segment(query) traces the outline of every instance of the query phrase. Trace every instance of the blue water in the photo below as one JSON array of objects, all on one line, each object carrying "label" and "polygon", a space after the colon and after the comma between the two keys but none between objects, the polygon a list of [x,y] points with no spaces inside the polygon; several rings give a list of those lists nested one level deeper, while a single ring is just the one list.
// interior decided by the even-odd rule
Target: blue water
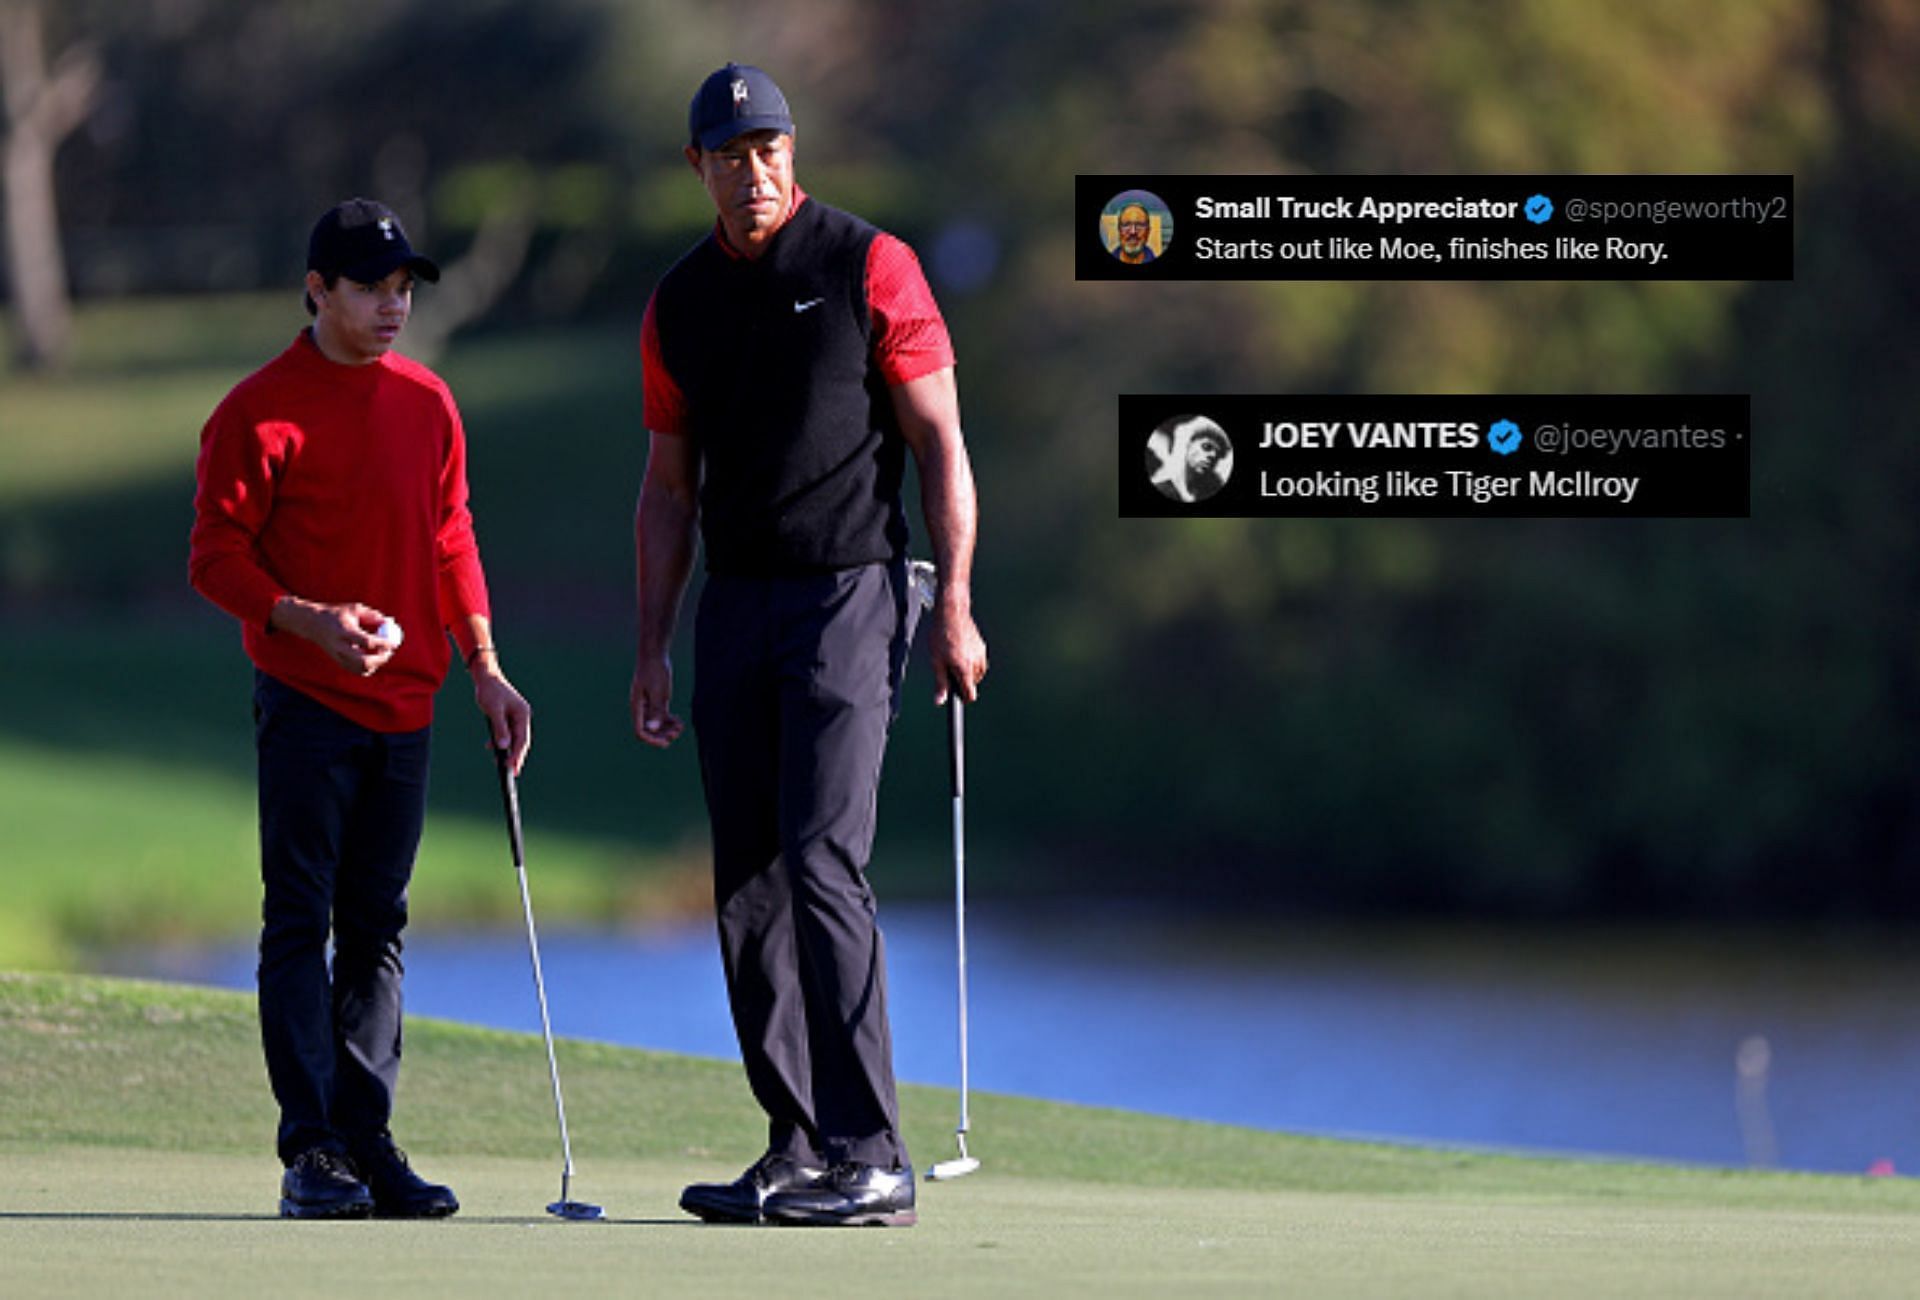
[{"label": "blue water", "polygon": [[[974,1088],[1295,1131],[1739,1165],[1772,1141],[1784,1168],[1863,1171],[1877,1159],[1920,1170],[1920,1006],[1910,995],[1916,968],[1863,954],[1675,951],[1508,943],[1496,937],[1435,943],[1381,935],[1277,936],[1249,945],[1191,933],[1177,938],[1139,918],[1063,913],[1042,919],[978,911],[969,917]],[[654,930],[543,933],[542,951],[557,1034],[737,1060],[709,925]],[[903,1080],[951,1085],[956,1078],[952,912],[935,907],[886,909],[897,1072]],[[417,933],[407,949],[409,1011],[536,1033],[538,1022],[523,933],[460,937]],[[250,948],[126,957],[115,968],[246,989],[253,983]],[[1744,1129],[1736,1098],[1735,1052],[1753,1036],[1767,1040],[1772,1068],[1751,1095]]]}]

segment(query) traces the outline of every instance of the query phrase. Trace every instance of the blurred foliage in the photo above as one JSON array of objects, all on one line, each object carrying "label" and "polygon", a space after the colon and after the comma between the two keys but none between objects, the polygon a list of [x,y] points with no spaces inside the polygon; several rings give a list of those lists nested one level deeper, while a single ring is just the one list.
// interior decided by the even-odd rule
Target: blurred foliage
[{"label": "blurred foliage", "polygon": [[[649,287],[710,218],[679,153],[691,88],[727,57],[769,67],[794,101],[803,185],[908,237],[928,265],[952,326],[985,512],[977,598],[996,664],[977,724],[976,814],[999,851],[978,870],[1000,888],[1122,892],[1174,899],[1520,913],[1920,914],[1920,822],[1909,790],[1917,764],[1914,374],[1920,370],[1920,266],[1906,245],[1920,218],[1920,18],[1905,0],[1700,0],[1697,4],[1227,0],[945,6],[828,0],[793,6],[672,0],[371,0],[347,22],[319,0],[75,0],[54,21],[99,41],[111,71],[109,104],[59,158],[76,278],[84,293],[291,286],[312,214],[347,192],[379,191],[451,254],[504,193],[533,190],[542,233],[519,290],[446,363],[475,428],[483,539],[505,607],[619,646],[628,634],[627,514],[641,454],[633,335]],[[1752,392],[1756,427],[1751,521],[1118,521],[1113,397],[1129,392]],[[1794,283],[1078,284],[1072,279],[1071,178],[1085,172],[1506,172],[1791,172],[1797,179]],[[168,343],[149,341],[85,383],[0,385],[0,618],[61,603],[179,596],[192,408]],[[572,804],[615,821],[641,767],[611,733]],[[225,316],[210,314],[188,348],[213,397],[242,370]],[[165,453],[110,450],[139,423],[138,392]]]}]

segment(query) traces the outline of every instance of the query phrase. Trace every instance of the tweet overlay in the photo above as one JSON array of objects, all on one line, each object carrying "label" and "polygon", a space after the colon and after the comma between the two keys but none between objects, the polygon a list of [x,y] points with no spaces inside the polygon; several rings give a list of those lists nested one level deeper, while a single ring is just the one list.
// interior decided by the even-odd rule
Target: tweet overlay
[{"label": "tweet overlay", "polygon": [[1791,280],[1793,276],[1793,177],[1786,175],[1724,176],[1080,176],[1076,178],[1076,278],[1080,280]]},{"label": "tweet overlay", "polygon": [[1121,517],[1693,517],[1746,518],[1750,511],[1750,398],[1745,395],[1623,396],[1122,395],[1119,399],[1118,461]]}]

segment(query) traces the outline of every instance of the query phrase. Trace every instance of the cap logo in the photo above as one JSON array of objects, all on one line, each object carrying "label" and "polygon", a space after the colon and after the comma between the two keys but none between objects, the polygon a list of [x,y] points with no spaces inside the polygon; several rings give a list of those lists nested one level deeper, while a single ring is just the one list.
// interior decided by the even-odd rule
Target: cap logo
[{"label": "cap logo", "polygon": [[731,83],[732,102],[737,106],[743,105],[747,102],[749,95],[749,89],[745,80],[741,78],[735,78]]},{"label": "cap logo", "polygon": [[389,217],[382,217],[376,222],[385,240],[391,241],[395,239],[394,224],[393,219]]}]

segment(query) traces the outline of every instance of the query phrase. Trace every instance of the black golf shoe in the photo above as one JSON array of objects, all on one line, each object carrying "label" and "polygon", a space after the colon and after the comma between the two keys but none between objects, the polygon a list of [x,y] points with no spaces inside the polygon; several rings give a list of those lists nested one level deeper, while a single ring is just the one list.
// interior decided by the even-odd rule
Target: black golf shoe
[{"label": "black golf shoe", "polygon": [[916,1223],[914,1174],[910,1168],[889,1171],[868,1164],[850,1162],[837,1165],[814,1186],[770,1196],[762,1211],[769,1222],[787,1225],[822,1226],[911,1226]]},{"label": "black golf shoe", "polygon": [[404,1152],[394,1144],[390,1134],[383,1132],[367,1142],[356,1145],[353,1158],[355,1166],[363,1176],[371,1193],[374,1217],[383,1218],[436,1218],[450,1216],[458,1210],[459,1202],[449,1187],[428,1182],[412,1170]]},{"label": "black golf shoe", "polygon": [[280,1216],[290,1218],[365,1218],[374,1211],[374,1200],[368,1188],[357,1176],[345,1156],[329,1148],[314,1148],[300,1154],[285,1170],[281,1187]]},{"label": "black golf shoe", "polygon": [[758,1224],[763,1220],[762,1209],[770,1197],[814,1186],[826,1176],[826,1170],[807,1166],[788,1157],[768,1153],[753,1164],[734,1182],[723,1184],[691,1184],[683,1190],[679,1203],[682,1209],[708,1223]]}]

